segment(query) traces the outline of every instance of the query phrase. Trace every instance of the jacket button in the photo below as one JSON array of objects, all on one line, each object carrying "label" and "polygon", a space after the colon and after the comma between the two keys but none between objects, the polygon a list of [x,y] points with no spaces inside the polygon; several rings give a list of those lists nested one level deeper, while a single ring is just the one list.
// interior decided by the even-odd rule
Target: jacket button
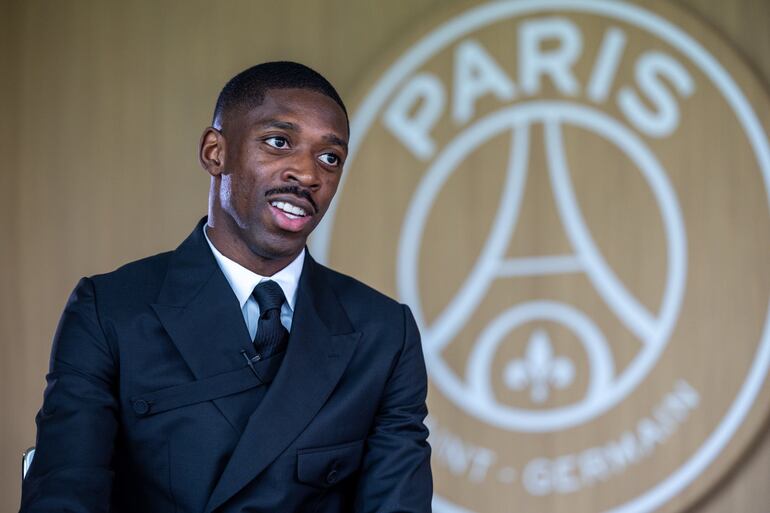
[{"label": "jacket button", "polygon": [[338,477],[338,473],[336,469],[333,469],[327,474],[326,479],[327,483],[332,484],[333,484],[337,481]]},{"label": "jacket button", "polygon": [[143,415],[148,413],[150,409],[150,405],[146,400],[140,399],[133,402],[133,409],[137,415]]}]

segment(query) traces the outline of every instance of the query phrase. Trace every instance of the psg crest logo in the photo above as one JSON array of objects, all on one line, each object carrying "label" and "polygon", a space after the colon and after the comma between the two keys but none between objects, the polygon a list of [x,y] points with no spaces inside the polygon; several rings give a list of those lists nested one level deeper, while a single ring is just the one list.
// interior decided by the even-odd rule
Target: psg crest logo
[{"label": "psg crest logo", "polygon": [[766,133],[770,103],[762,87],[726,44],[686,13],[663,2],[641,5],[603,0],[516,0],[486,3],[444,18],[413,40],[372,76],[352,119],[352,143],[345,176],[336,200],[311,242],[314,255],[409,304],[421,329],[430,382],[429,417],[436,489],[435,510],[440,513],[516,511],[616,512],[681,511],[724,474],[760,427],[768,411],[770,273],[758,274],[770,252],[770,150]]}]

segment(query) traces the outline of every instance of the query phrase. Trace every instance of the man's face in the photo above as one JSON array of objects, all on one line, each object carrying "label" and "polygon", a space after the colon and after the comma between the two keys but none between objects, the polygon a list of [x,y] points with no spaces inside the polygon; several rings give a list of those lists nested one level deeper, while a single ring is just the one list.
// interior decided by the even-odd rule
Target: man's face
[{"label": "man's face", "polygon": [[338,186],[347,152],[348,131],[345,113],[335,101],[321,93],[305,89],[273,89],[267,91],[263,102],[253,109],[230,113],[223,122],[222,130],[224,154],[219,175],[218,212],[214,212],[215,217],[223,218],[228,229],[258,257],[269,259],[293,257],[304,247],[307,238],[326,212]]}]

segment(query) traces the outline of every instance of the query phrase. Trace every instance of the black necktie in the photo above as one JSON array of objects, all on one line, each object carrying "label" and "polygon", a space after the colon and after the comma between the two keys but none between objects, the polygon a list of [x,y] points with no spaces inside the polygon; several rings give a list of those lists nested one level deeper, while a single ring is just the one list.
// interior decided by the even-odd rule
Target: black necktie
[{"label": "black necktie", "polygon": [[269,357],[284,350],[288,339],[288,332],[281,322],[281,307],[285,299],[282,289],[276,282],[269,280],[259,283],[254,289],[252,295],[258,303],[260,312],[254,344],[256,350],[262,359]]}]

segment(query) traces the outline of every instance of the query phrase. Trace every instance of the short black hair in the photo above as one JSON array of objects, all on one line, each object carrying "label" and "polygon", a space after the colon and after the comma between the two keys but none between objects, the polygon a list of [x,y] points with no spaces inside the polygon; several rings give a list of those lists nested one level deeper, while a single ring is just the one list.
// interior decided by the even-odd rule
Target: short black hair
[{"label": "short black hair", "polygon": [[266,91],[273,89],[308,89],[324,94],[336,102],[342,109],[347,119],[347,110],[341,98],[330,82],[319,73],[309,67],[299,63],[288,61],[275,61],[255,65],[239,73],[227,82],[219,94],[213,115],[212,124],[216,126],[217,120],[221,120],[224,114],[238,108],[252,108],[259,105],[263,102]]}]

